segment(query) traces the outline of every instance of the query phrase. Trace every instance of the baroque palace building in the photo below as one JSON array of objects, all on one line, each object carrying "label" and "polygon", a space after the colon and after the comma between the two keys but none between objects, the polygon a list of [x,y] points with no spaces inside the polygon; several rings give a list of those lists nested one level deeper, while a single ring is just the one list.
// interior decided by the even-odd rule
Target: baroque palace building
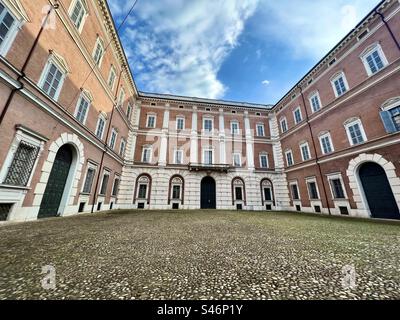
[{"label": "baroque palace building", "polygon": [[298,211],[400,220],[400,0],[384,0],[275,105],[262,105],[138,92],[106,0],[0,0],[0,220],[26,221],[40,218],[114,209],[220,209]]}]

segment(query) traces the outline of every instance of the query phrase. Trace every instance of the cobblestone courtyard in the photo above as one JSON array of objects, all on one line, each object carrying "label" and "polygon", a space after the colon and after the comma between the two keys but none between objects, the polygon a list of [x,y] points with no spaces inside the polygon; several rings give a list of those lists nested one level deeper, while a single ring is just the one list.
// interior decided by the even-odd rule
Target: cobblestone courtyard
[{"label": "cobblestone courtyard", "polygon": [[[400,224],[385,223],[284,213],[260,213],[209,211],[176,212],[168,211],[118,211],[118,212],[53,219],[26,223],[0,226],[1,249],[0,264],[0,299],[85,299],[319,299],[372,299],[400,299]],[[44,290],[41,285],[42,269],[46,265],[53,265],[56,269],[56,289]],[[342,285],[342,268],[349,264],[356,268],[356,289],[344,289]]]}]

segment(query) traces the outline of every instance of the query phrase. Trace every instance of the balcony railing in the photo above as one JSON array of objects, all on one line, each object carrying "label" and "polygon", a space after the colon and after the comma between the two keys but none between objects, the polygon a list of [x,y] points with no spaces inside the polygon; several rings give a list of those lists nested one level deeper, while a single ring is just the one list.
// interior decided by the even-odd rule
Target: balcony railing
[{"label": "balcony railing", "polygon": [[190,171],[214,171],[227,173],[230,168],[230,166],[226,164],[208,164],[190,163],[188,166]]}]

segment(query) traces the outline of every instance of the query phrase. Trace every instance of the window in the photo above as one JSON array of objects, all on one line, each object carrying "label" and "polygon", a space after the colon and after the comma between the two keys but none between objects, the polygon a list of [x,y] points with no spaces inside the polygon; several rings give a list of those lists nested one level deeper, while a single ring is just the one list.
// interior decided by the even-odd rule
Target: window
[{"label": "window", "polygon": [[17,28],[17,26],[16,28],[17,22],[16,20],[13,16],[1,2],[0,3],[0,49],[1,47],[0,53],[4,55],[11,44],[12,37],[13,39],[16,34]]},{"label": "window", "polygon": [[150,197],[150,193],[151,179],[149,176],[142,174],[144,175],[139,176],[137,180],[137,198],[141,200],[146,199],[147,199]]},{"label": "window", "polygon": [[83,27],[84,21],[87,15],[87,12],[85,7],[82,1],[81,0],[77,0],[75,3],[75,4],[70,11],[70,16],[72,21],[78,30],[81,32],[81,31]]},{"label": "window", "polygon": [[235,187],[235,199],[240,201],[243,200],[243,196],[242,187]]},{"label": "window", "polygon": [[110,173],[109,172],[105,172],[103,175],[103,177],[100,191],[100,195],[105,195],[107,191],[108,184],[109,178]]},{"label": "window", "polygon": [[95,133],[98,138],[101,139],[103,138],[104,130],[106,122],[104,115],[100,115],[98,119],[97,125],[96,128],[96,133]]},{"label": "window", "polygon": [[207,165],[212,165],[213,163],[213,150],[204,150],[203,155],[203,163]]},{"label": "window", "polygon": [[334,179],[330,179],[330,183],[334,199],[346,199],[342,184],[341,179],[337,178],[332,178]]},{"label": "window", "polygon": [[241,161],[241,154],[239,153],[234,153],[233,156],[233,166],[236,167],[240,167],[242,166]]},{"label": "window", "polygon": [[146,199],[147,197],[147,184],[140,184],[139,187],[138,195],[138,199]]},{"label": "window", "polygon": [[257,124],[257,136],[260,137],[264,137],[265,135],[264,124]]},{"label": "window", "polygon": [[361,56],[361,58],[367,71],[367,74],[370,76],[376,73],[385,67],[388,63],[380,45],[376,44],[371,47],[367,48],[367,49]]},{"label": "window", "polygon": [[103,41],[99,38],[98,38],[95,45],[94,50],[92,55],[95,62],[98,67],[100,67],[103,59],[104,53],[104,48]]},{"label": "window", "polygon": [[182,164],[183,162],[183,151],[181,150],[175,150],[174,159],[174,163],[177,164]]},{"label": "window", "polygon": [[181,190],[181,186],[179,185],[173,185],[172,192],[172,199],[177,200],[181,199],[180,198]]},{"label": "window", "polygon": [[93,183],[95,175],[96,170],[95,167],[89,166],[87,170],[87,172],[84,184],[82,191],[83,193],[87,193],[87,194],[91,193]]},{"label": "window", "polygon": [[300,198],[297,184],[291,184],[292,198],[294,200],[300,200]]},{"label": "window", "polygon": [[4,184],[8,185],[23,186],[27,186],[39,152],[39,147],[32,144],[26,141],[22,140],[19,144],[5,178],[3,182]]},{"label": "window", "polygon": [[144,147],[146,148],[143,148],[142,153],[142,162],[145,163],[150,163],[151,161],[152,148],[148,147]]},{"label": "window", "polygon": [[260,167],[263,168],[268,168],[269,164],[268,166],[268,155],[266,154],[260,154],[259,158],[260,160]]},{"label": "window", "polygon": [[321,105],[320,98],[318,92],[317,92],[314,94],[309,98],[313,113],[317,112],[321,109]]},{"label": "window", "polygon": [[90,105],[90,101],[86,95],[85,94],[81,94],[80,98],[79,98],[75,112],[75,118],[80,122],[83,124],[85,124],[88,113],[88,110]]},{"label": "window", "polygon": [[118,106],[123,107],[123,106],[125,99],[125,91],[122,89],[121,89],[118,100]]},{"label": "window", "polygon": [[287,166],[291,166],[294,165],[292,150],[291,152],[290,150],[285,152],[287,164]]},{"label": "window", "polygon": [[112,190],[112,196],[117,196],[119,188],[120,179],[117,176],[114,181],[113,187]]},{"label": "window", "polygon": [[331,79],[332,86],[333,86],[336,97],[340,97],[341,96],[348,91],[348,86],[347,81],[343,72],[341,72]]},{"label": "window", "polygon": [[122,138],[120,144],[120,148],[119,155],[122,157],[124,157],[125,153],[126,146],[126,142],[125,139]]},{"label": "window", "polygon": [[110,140],[109,141],[109,145],[111,149],[114,149],[117,138],[117,134],[118,134],[115,128],[113,128],[111,134]]},{"label": "window", "polygon": [[128,103],[126,115],[128,119],[129,120],[130,120],[132,112],[132,108],[131,103]]},{"label": "window", "polygon": [[208,133],[212,132],[213,130],[213,119],[204,119],[203,122],[203,130]]},{"label": "window", "polygon": [[147,122],[146,127],[149,128],[155,128],[156,124],[156,116],[154,115],[148,115],[147,118]]},{"label": "window", "polygon": [[285,133],[288,129],[287,122],[286,118],[284,118],[280,120],[281,129],[282,133]]},{"label": "window", "polygon": [[113,91],[114,87],[116,78],[116,74],[115,70],[113,66],[111,66],[111,67],[108,79],[108,85]]},{"label": "window", "polygon": [[62,70],[63,69],[50,58],[47,64],[42,75],[42,79],[40,82],[40,86],[45,93],[49,96],[55,100],[57,100],[64,80],[65,74]]},{"label": "window", "polygon": [[293,113],[294,115],[294,119],[296,124],[300,123],[302,120],[302,116],[300,107],[299,107],[295,109]]},{"label": "window", "polygon": [[311,200],[315,200],[319,199],[319,196],[316,182],[314,181],[308,181],[307,184],[308,189],[309,193],[309,196]]},{"label": "window", "polygon": [[393,133],[399,131],[400,131],[400,104],[395,104],[393,107],[393,105],[388,107],[384,110],[380,112],[380,115],[384,124],[387,133]]},{"label": "window", "polygon": [[185,128],[185,118],[181,117],[178,117],[176,120],[176,130],[184,130]]},{"label": "window", "polygon": [[238,135],[239,133],[239,123],[237,121],[233,121],[232,123],[231,121],[231,134],[234,135]]},{"label": "window", "polygon": [[244,199],[244,183],[242,179],[240,178],[235,178],[232,182],[232,188],[233,194],[232,196],[235,201],[243,201]]},{"label": "window", "polygon": [[349,141],[351,146],[360,144],[366,141],[367,141],[367,139],[360,119],[355,119],[357,120],[349,120],[345,125]]},{"label": "window", "polygon": [[310,151],[308,143],[304,143],[300,145],[300,148],[302,156],[303,161],[306,161],[310,159]]},{"label": "window", "polygon": [[333,152],[334,150],[330,134],[329,133],[325,133],[327,134],[324,134],[319,137],[320,141],[321,149],[323,154],[328,154]]}]

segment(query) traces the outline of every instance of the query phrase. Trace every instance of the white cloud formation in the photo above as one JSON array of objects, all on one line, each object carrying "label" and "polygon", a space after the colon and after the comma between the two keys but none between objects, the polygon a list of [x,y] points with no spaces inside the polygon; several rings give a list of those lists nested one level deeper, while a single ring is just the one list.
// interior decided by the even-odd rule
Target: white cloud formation
[{"label": "white cloud formation", "polygon": [[261,41],[266,42],[277,41],[292,51],[295,58],[308,57],[315,59],[321,58],[338,42],[377,4],[378,0],[357,0],[313,1],[305,0],[299,1],[287,0],[273,1],[265,0],[260,3],[258,12],[251,26],[254,31],[254,35]]},{"label": "white cloud formation", "polygon": [[267,86],[271,83],[270,82],[269,80],[266,80],[262,81],[262,84],[266,86]]},{"label": "white cloud formation", "polygon": [[[246,21],[254,13],[259,0],[205,0],[201,1],[165,0],[161,2],[145,1],[139,1],[134,12],[134,19],[130,19],[129,25],[122,34],[122,40],[133,70],[138,72],[135,76],[145,87],[140,89],[154,92],[213,98],[221,98],[227,89],[216,76],[224,60],[238,43],[238,38],[243,30]],[[128,12],[133,0],[122,3],[117,0],[110,0],[110,6],[118,24],[122,15]]]}]

